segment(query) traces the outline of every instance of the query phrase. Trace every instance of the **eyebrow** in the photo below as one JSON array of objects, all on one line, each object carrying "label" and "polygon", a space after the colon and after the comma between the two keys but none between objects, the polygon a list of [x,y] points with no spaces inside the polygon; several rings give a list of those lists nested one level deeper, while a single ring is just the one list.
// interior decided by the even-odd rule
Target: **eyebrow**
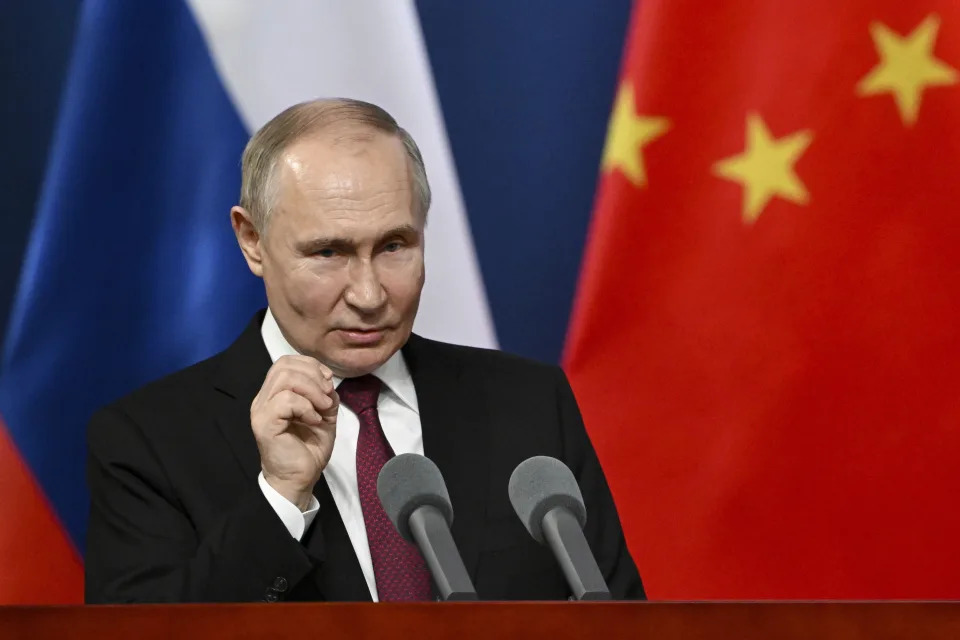
[{"label": "eyebrow", "polygon": [[[298,250],[303,253],[311,253],[321,249],[327,248],[342,251],[354,248],[356,244],[353,240],[342,237],[319,237],[297,244]],[[408,224],[404,224],[393,228],[385,232],[378,237],[374,243],[378,245],[391,238],[400,236],[405,237],[416,236],[420,234],[414,226]]]}]

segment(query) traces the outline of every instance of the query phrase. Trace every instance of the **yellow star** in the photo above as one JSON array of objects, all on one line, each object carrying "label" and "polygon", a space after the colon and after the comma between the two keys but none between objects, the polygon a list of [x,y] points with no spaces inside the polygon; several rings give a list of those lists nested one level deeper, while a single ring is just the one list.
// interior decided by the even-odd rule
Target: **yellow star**
[{"label": "yellow star", "polygon": [[799,131],[779,139],[773,138],[762,118],[757,114],[750,113],[746,121],[746,148],[744,153],[718,161],[713,168],[715,175],[742,184],[745,191],[742,209],[743,221],[749,224],[755,221],[772,198],[776,196],[797,204],[806,204],[809,198],[807,190],[792,168],[812,141],[812,134],[808,131]]},{"label": "yellow star", "polygon": [[669,122],[666,118],[641,116],[636,114],[634,92],[631,82],[624,82],[619,89],[608,130],[601,167],[605,171],[619,168],[630,181],[640,188],[646,184],[646,173],[642,153],[643,147],[669,130]]},{"label": "yellow star", "polygon": [[904,124],[909,127],[916,122],[924,90],[929,87],[952,85],[958,82],[958,71],[932,55],[940,23],[939,16],[930,13],[909,35],[902,37],[880,22],[871,23],[870,30],[880,61],[857,85],[857,94],[863,96],[869,96],[887,92],[892,93]]}]

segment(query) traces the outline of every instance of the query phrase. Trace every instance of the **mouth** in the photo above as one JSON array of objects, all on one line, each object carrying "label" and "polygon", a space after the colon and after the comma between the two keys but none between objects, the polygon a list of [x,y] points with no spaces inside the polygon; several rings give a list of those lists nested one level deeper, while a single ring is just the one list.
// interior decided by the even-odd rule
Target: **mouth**
[{"label": "mouth", "polygon": [[372,345],[380,342],[383,338],[386,332],[386,328],[376,328],[372,329],[360,328],[345,328],[337,330],[341,337],[347,344],[359,346]]}]

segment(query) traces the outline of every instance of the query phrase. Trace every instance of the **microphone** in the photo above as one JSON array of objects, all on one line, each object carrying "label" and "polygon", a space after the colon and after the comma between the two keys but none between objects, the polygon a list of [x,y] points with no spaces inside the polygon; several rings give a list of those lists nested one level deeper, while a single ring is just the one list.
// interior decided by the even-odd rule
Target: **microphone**
[{"label": "microphone", "polygon": [[457,601],[478,600],[477,595],[449,530],[453,520],[453,509],[445,483],[438,467],[429,459],[420,455],[407,453],[395,456],[385,464],[378,475],[377,492],[386,513],[403,538],[419,547],[443,601]]},{"label": "microphone", "polygon": [[508,486],[509,498],[518,516],[534,539],[549,546],[557,559],[576,600],[611,600],[611,595],[582,531],[587,515],[581,492],[573,474],[563,462],[547,456],[534,456],[519,464],[511,475]]}]

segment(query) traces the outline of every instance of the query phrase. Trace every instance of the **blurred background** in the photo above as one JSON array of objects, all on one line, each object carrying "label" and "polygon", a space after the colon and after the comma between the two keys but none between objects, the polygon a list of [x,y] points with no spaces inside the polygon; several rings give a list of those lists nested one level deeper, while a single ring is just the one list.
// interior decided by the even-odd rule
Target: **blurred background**
[{"label": "blurred background", "polygon": [[639,0],[489,1],[33,0],[0,4],[0,187],[5,196],[0,251],[0,481],[0,603],[79,602],[87,511],[84,428],[93,410],[145,383],[223,350],[265,302],[261,286],[247,271],[229,228],[228,212],[239,191],[239,157],[249,135],[286,106],[318,96],[350,96],[380,104],[413,134],[423,151],[434,195],[427,235],[427,281],[416,331],[433,338],[504,350],[565,367],[612,487],[632,551],[652,598],[957,598],[959,517],[948,507],[958,486],[960,346],[960,228],[955,219],[960,142],[960,10],[954,2],[874,0]]}]

